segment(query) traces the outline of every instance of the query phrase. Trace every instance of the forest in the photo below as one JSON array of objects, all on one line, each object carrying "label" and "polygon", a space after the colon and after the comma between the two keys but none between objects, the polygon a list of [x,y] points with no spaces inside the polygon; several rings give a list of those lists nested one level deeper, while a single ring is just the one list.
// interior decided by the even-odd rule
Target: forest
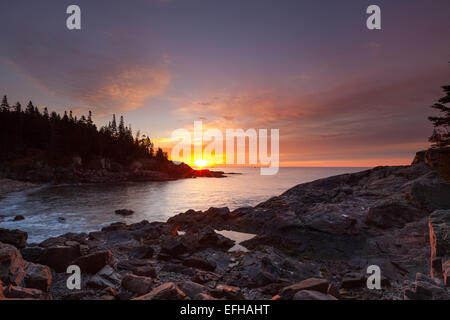
[{"label": "forest", "polygon": [[98,129],[92,120],[93,116],[90,110],[87,116],[78,117],[73,115],[72,110],[61,115],[55,112],[50,113],[46,107],[41,110],[30,101],[24,109],[18,101],[15,105],[10,105],[6,96],[4,96],[0,107],[0,161],[6,161],[32,153],[39,153],[48,165],[62,165],[68,162],[72,157],[81,157],[84,164],[97,157],[105,157],[125,166],[135,159],[154,159],[159,162],[167,162],[167,154],[160,148],[154,151],[154,145],[148,136],[141,136],[138,131],[134,137],[131,127],[124,124],[124,118],[120,117],[118,124],[115,114],[109,124]]}]

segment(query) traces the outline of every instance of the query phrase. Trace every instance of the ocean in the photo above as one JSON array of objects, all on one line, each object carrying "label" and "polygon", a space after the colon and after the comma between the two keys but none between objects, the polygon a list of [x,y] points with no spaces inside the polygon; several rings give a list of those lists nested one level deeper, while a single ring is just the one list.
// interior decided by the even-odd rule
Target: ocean
[{"label": "ocean", "polygon": [[[279,173],[273,176],[261,176],[259,168],[245,167],[221,168],[216,167],[211,170],[239,173],[230,175],[225,178],[201,178],[162,182],[129,183],[114,185],[70,185],[44,186],[36,189],[10,194],[0,201],[0,215],[6,216],[0,224],[0,228],[19,229],[29,233],[29,243],[37,242],[69,232],[89,232],[99,230],[104,226],[120,221],[127,223],[135,223],[143,220],[164,222],[170,217],[188,209],[205,210],[211,207],[228,207],[232,210],[243,206],[253,206],[281,193],[298,184],[336,175],[361,171],[368,168],[356,168],[344,167],[334,168],[328,167],[312,168],[308,167],[280,168]],[[136,212],[131,216],[123,217],[115,214],[116,209],[129,209]],[[25,220],[13,221],[14,215],[25,215]]]}]

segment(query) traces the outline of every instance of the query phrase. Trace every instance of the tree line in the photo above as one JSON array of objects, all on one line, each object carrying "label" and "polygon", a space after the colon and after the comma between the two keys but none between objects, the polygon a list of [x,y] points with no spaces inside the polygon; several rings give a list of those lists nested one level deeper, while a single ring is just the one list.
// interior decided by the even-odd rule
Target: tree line
[{"label": "tree line", "polygon": [[98,129],[93,122],[91,110],[87,116],[75,117],[71,110],[61,115],[55,112],[49,113],[47,108],[41,110],[30,101],[24,109],[19,102],[12,106],[8,102],[7,96],[4,96],[0,107],[0,160],[4,161],[11,157],[23,155],[36,150],[40,152],[48,163],[56,165],[64,162],[73,157],[82,157],[84,164],[96,157],[104,157],[121,164],[125,165],[136,159],[142,158],[153,159],[159,162],[164,162],[168,161],[166,153],[160,148],[155,151],[154,144],[147,135],[140,136],[139,131],[134,137],[131,126],[125,126],[123,116],[120,117],[119,123],[117,123],[115,114],[109,124]]}]

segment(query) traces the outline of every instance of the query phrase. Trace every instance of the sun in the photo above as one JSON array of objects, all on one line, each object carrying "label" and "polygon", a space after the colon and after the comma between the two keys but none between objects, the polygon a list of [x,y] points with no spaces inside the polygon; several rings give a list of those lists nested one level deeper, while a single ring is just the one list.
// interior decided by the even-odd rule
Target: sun
[{"label": "sun", "polygon": [[205,166],[209,165],[209,161],[202,159],[198,159],[193,162],[193,163],[196,167],[201,168],[205,167]]}]

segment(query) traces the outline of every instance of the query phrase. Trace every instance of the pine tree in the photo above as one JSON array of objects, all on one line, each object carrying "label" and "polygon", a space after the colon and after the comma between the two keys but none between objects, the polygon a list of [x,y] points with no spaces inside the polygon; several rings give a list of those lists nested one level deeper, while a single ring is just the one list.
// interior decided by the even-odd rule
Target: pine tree
[{"label": "pine tree", "polygon": [[167,160],[167,153],[163,152],[164,151],[160,148],[158,148],[156,154],[156,160],[159,162],[165,162],[163,161]]},{"label": "pine tree", "polygon": [[9,102],[8,104],[7,96],[5,95],[2,100],[2,102],[0,106],[0,108],[4,111],[9,111],[10,109]]},{"label": "pine tree", "polygon": [[110,124],[110,130],[111,132],[113,137],[117,137],[117,126],[115,114],[113,114],[113,119],[111,123]]},{"label": "pine tree", "polygon": [[126,131],[124,123],[124,119],[122,115],[120,118],[120,119],[118,130],[119,136],[122,140],[125,137]]},{"label": "pine tree", "polygon": [[450,107],[445,105],[450,103],[450,85],[442,87],[446,95],[440,99],[431,107],[438,110],[443,115],[438,117],[434,116],[430,116],[428,119],[433,123],[434,127],[433,133],[428,140],[433,143],[432,147],[446,147],[450,145]]},{"label": "pine tree", "polygon": [[21,105],[18,101],[14,107],[15,112],[19,113],[23,110],[22,109]]},{"label": "pine tree", "polygon": [[32,102],[30,100],[26,108],[26,113],[29,114],[33,114],[35,110],[35,108]]},{"label": "pine tree", "polygon": [[92,126],[93,124],[92,117],[92,113],[90,110],[89,112],[87,121],[89,126]]},{"label": "pine tree", "polygon": [[48,109],[46,106],[44,109],[44,114],[43,115],[46,120],[49,119],[49,114]]}]

